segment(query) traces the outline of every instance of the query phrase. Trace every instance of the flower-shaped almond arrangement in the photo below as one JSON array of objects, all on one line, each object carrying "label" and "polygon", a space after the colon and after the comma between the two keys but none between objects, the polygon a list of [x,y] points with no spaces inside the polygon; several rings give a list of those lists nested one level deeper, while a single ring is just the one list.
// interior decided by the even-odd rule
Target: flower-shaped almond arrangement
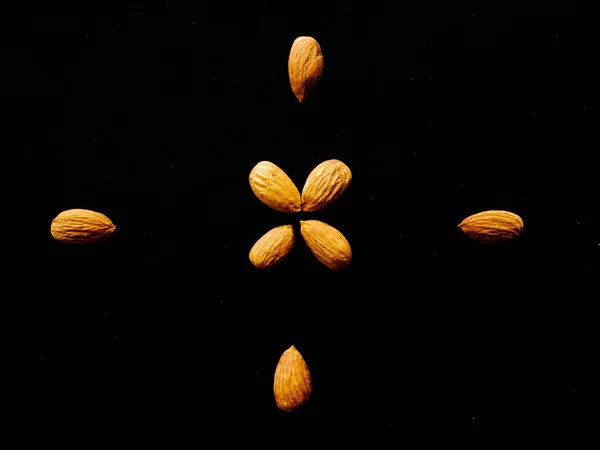
[{"label": "flower-shaped almond arrangement", "polygon": [[[272,162],[266,161],[259,162],[250,172],[249,181],[252,191],[267,206],[284,213],[313,212],[324,209],[336,200],[348,186],[352,178],[351,170],[342,162],[334,158],[321,163],[313,169],[307,178],[301,194],[294,183],[286,173]],[[350,245],[342,233],[330,225],[318,220],[300,220],[300,232],[307,245],[319,261],[332,270],[337,271],[347,268],[352,258],[352,253]],[[249,258],[252,264],[259,269],[273,268],[289,255],[294,243],[293,225],[283,225],[271,229],[256,242],[250,251]]]}]

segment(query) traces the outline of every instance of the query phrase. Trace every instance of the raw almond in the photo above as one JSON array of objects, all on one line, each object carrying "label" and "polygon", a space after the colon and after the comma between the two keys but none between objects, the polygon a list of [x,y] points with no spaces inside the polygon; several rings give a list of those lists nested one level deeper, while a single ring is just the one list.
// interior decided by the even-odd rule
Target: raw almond
[{"label": "raw almond", "polygon": [[510,241],[520,235],[524,229],[524,223],[520,216],[509,211],[497,210],[489,210],[474,214],[464,219],[458,226],[466,235],[478,241],[486,243],[502,243]]},{"label": "raw almond", "polygon": [[249,181],[251,188],[254,193],[263,203],[276,210],[281,212],[292,213],[301,211],[301,197],[297,187],[285,172],[273,163],[268,161],[260,161],[251,171],[249,177]]},{"label": "raw almond", "polygon": [[352,257],[352,253],[350,245],[342,233],[335,228],[321,221],[315,220],[305,220],[300,222],[300,226],[301,234],[310,249],[319,261],[334,271],[342,270],[350,264]]},{"label": "raw almond", "polygon": [[259,269],[268,269],[276,266],[289,254],[292,249],[294,241],[293,225],[283,225],[272,229],[262,236],[254,245],[250,251],[249,258],[252,264]]},{"label": "raw almond", "polygon": [[308,176],[302,191],[302,210],[308,212],[314,212],[323,209],[332,203],[343,193],[350,183],[352,179],[352,174],[347,165],[336,159],[332,159],[323,162],[314,168]]},{"label": "raw almond", "polygon": [[324,64],[321,48],[318,42],[313,38],[309,36],[300,36],[293,42],[289,56],[288,63],[288,69],[290,84],[293,92],[297,99],[302,103],[310,94],[318,84],[322,76]]},{"label": "raw almond", "polygon": [[276,403],[279,409],[289,412],[293,411],[307,402],[312,392],[312,379],[307,365],[304,359],[298,350],[293,345],[281,354],[281,356],[275,371],[273,387],[274,395]]},{"label": "raw almond", "polygon": [[69,209],[58,214],[53,220],[51,224],[51,235],[57,240],[69,243],[90,243],[104,240],[108,238],[112,235],[116,228],[112,222],[108,217],[101,213],[85,209]]}]

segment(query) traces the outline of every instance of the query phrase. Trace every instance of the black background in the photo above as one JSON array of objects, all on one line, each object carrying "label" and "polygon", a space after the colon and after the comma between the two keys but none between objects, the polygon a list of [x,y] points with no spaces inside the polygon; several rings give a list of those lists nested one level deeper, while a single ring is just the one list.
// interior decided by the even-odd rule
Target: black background
[{"label": "black background", "polygon": [[[22,3],[3,15],[5,67],[2,94],[11,114],[5,129],[17,132],[13,147],[21,162],[6,170],[17,178],[9,196],[23,206],[19,220],[28,235],[13,266],[22,277],[19,299],[27,313],[21,335],[31,367],[25,421],[35,420],[46,433],[66,439],[72,429],[99,439],[119,432],[131,439],[200,442],[214,429],[234,439],[243,425],[253,425],[245,441],[258,444],[276,428],[306,435],[336,429],[345,434],[388,430],[400,440],[407,436],[434,437],[483,431],[572,433],[582,428],[582,346],[591,330],[582,325],[585,310],[594,298],[600,245],[591,125],[591,57],[583,11],[573,2],[368,2],[256,2],[123,2],[113,5]],[[329,209],[313,214],[288,215],[267,208],[250,191],[247,174],[261,159],[277,163],[300,188],[313,166],[331,157],[344,161],[353,171],[352,185]],[[249,248],[270,228],[305,218],[318,218],[341,230],[352,245],[354,259],[345,271],[334,274],[316,260],[298,234],[293,252],[275,271],[259,272],[248,261]],[[304,355],[313,377],[314,392],[308,405],[291,415],[277,410],[272,395],[273,372],[281,353],[292,344]],[[109,242],[79,246],[52,240],[49,223],[61,210],[85,207],[108,215],[118,228]],[[303,105],[296,100],[289,86],[287,60],[293,39],[303,34],[316,38],[322,47],[325,64],[322,82]],[[456,226],[465,216],[488,209],[506,209],[522,216],[526,232],[509,246],[483,246],[467,238]]]}]

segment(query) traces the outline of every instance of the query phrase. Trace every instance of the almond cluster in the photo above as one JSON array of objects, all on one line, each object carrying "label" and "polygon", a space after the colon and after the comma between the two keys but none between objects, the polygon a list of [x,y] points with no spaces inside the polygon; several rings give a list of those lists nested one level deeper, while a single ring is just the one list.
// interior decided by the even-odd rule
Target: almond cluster
[{"label": "almond cluster", "polygon": [[[287,174],[272,162],[266,161],[259,162],[251,171],[249,177],[250,186],[256,197],[269,207],[284,213],[311,212],[322,210],[338,199],[351,182],[352,174],[347,165],[335,158],[323,162],[314,168],[308,176],[301,193]],[[317,259],[326,266],[335,271],[340,271],[349,265],[352,258],[352,253],[350,245],[342,233],[330,225],[318,220],[301,220],[300,231],[304,240]],[[294,245],[294,233],[292,225],[282,225],[267,232],[256,242],[250,251],[249,258],[252,264],[259,269],[273,268],[288,256]]]}]

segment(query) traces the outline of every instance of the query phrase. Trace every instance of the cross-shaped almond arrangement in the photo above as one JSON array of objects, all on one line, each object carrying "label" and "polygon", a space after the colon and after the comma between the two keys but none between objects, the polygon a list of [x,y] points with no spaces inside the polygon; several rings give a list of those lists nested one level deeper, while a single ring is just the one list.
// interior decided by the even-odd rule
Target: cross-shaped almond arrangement
[{"label": "cross-shaped almond arrangement", "polygon": [[[351,170],[342,162],[335,158],[321,163],[312,170],[308,176],[301,193],[287,174],[272,162],[260,161],[250,172],[249,181],[252,191],[267,206],[284,213],[315,212],[323,209],[335,202],[348,186],[352,178]],[[305,242],[319,261],[332,270],[337,271],[347,268],[352,258],[352,253],[350,245],[342,233],[330,225],[318,220],[300,220],[300,232]],[[254,266],[260,269],[274,268],[291,252],[294,242],[293,225],[283,225],[272,229],[262,236],[250,250],[249,259]]]}]

